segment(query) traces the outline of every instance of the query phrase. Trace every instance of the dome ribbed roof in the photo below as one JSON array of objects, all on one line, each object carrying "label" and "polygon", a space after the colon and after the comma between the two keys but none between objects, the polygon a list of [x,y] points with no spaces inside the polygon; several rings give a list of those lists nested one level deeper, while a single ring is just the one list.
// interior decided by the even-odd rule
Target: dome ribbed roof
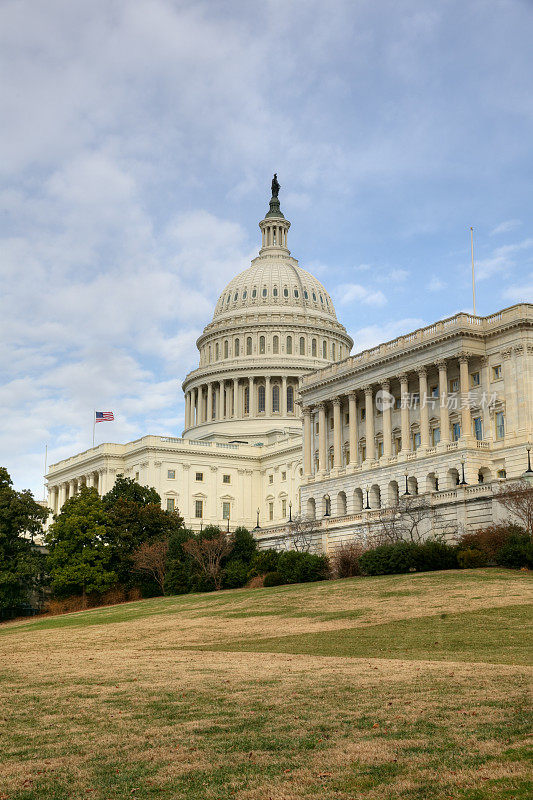
[{"label": "dome ribbed roof", "polygon": [[292,309],[309,313],[315,312],[335,320],[336,315],[332,299],[321,283],[310,273],[298,266],[296,260],[289,257],[267,257],[255,259],[251,266],[232,279],[221,294],[215,307],[213,320],[247,309],[259,310],[265,308],[287,311]]}]

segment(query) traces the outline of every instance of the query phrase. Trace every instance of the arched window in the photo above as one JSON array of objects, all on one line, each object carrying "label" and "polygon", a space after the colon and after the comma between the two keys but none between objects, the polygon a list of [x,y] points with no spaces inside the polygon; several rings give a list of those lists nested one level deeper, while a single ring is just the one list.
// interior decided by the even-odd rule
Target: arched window
[{"label": "arched window", "polygon": [[250,337],[248,337],[246,343],[246,353],[247,355],[251,355],[252,353],[252,338]]},{"label": "arched window", "polygon": [[265,286],[262,291],[262,295],[264,299],[265,298],[267,297],[267,289]]},{"label": "arched window", "polygon": [[243,292],[243,295],[242,296],[244,301],[247,297],[247,292],[246,288]]},{"label": "arched window", "polygon": [[294,288],[294,297],[297,298],[299,297],[299,292],[297,288]]},{"label": "arched window", "polygon": [[235,303],[238,299],[238,292],[235,292],[234,297],[234,301]]},{"label": "arched window", "polygon": [[293,413],[294,409],[294,392],[293,387],[289,385],[287,388],[287,412],[289,413]]},{"label": "arched window", "polygon": [[234,346],[234,354],[237,358],[240,354],[240,343],[239,339],[235,339]]},{"label": "arched window", "polygon": [[208,357],[209,363],[211,363],[212,357],[212,349],[211,345],[209,345],[208,352]]},{"label": "arched window", "polygon": [[287,336],[286,345],[286,350],[287,354],[292,354],[292,336]]},{"label": "arched window", "polygon": [[249,389],[247,386],[244,390],[244,412],[245,414],[249,414]]},{"label": "arched window", "polygon": [[280,408],[280,401],[279,386],[275,384],[272,389],[272,408],[273,412],[279,412]]},{"label": "arched window", "polygon": [[317,356],[317,341],[318,340],[314,339],[312,341],[312,356],[315,357]]},{"label": "arched window", "polygon": [[305,339],[304,337],[300,337],[299,345],[299,349],[300,355],[305,355]]},{"label": "arched window", "polygon": [[275,287],[273,289],[273,296],[276,297],[278,296],[278,289],[279,288]]},{"label": "arched window", "polygon": [[265,410],[265,386],[261,384],[258,388],[258,411],[260,412],[264,412]]},{"label": "arched window", "polygon": [[219,343],[217,342],[215,346],[215,360],[218,360],[219,358]]},{"label": "arched window", "polygon": [[279,337],[276,335],[274,335],[273,340],[273,353],[278,355],[279,351]]},{"label": "arched window", "polygon": [[224,358],[227,359],[229,355],[229,345],[228,340],[225,340],[224,343]]},{"label": "arched window", "polygon": [[312,295],[313,301],[317,301],[316,293],[313,290]]},{"label": "arched window", "polygon": [[308,300],[309,299],[308,292],[307,290],[304,290],[304,299]]},{"label": "arched window", "polygon": [[327,343],[324,339],[322,348],[323,352],[323,359],[327,359]]},{"label": "arched window", "polygon": [[335,361],[335,356],[336,352],[335,343],[332,343],[331,349],[332,355],[332,360]]},{"label": "arched window", "polygon": [[288,288],[286,286],[283,291],[283,293],[284,297],[288,298],[289,294]]},{"label": "arched window", "polygon": [[251,295],[253,299],[255,299],[257,295],[257,291],[255,287],[252,291],[252,295]]},{"label": "arched window", "polygon": [[265,336],[260,336],[259,341],[259,352],[260,354],[264,354],[265,352]]}]

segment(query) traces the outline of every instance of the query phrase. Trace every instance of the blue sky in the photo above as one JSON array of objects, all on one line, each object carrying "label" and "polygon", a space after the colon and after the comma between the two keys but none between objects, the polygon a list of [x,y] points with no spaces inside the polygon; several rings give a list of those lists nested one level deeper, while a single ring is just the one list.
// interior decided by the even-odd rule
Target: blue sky
[{"label": "blue sky", "polygon": [[283,210],[292,223],[289,244],[296,258],[325,283],[358,350],[471,306],[469,226],[475,226],[478,314],[488,314],[515,302],[533,300],[533,95],[532,0],[402,0],[292,0],[181,2],[175,0],[49,0],[4,0],[0,6],[1,119],[0,254],[0,463],[8,467],[18,488],[30,488],[41,496],[45,443],[51,462],[91,446],[93,408],[115,411],[117,421],[97,426],[97,441],[127,441],[147,433],[177,435],[183,424],[182,378],[196,363],[195,342],[227,280],[246,267],[260,245],[257,224],[267,209],[271,173],[278,172]]}]

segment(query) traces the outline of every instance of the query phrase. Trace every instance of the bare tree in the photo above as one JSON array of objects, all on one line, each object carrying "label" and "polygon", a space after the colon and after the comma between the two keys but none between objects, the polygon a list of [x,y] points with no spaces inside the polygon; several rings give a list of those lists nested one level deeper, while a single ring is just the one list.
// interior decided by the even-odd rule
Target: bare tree
[{"label": "bare tree", "polygon": [[379,530],[374,538],[381,544],[402,541],[418,543],[426,539],[429,533],[433,533],[433,537],[445,538],[447,534],[452,532],[445,529],[444,522],[436,510],[432,506],[429,497],[415,495],[401,497],[397,505],[381,509],[379,516]]},{"label": "bare tree", "polygon": [[233,538],[222,532],[211,538],[206,538],[190,539],[183,543],[183,548],[196,562],[199,566],[202,573],[206,576],[212,579],[216,590],[221,589],[222,581],[222,561],[231,551],[233,547]]},{"label": "bare tree", "polygon": [[139,547],[133,554],[133,561],[134,569],[138,571],[148,573],[157,583],[164,595],[165,587],[165,580],[168,551],[168,543],[165,539],[142,543]]},{"label": "bare tree", "polygon": [[309,520],[300,516],[295,518],[289,523],[287,535],[285,541],[289,549],[293,549],[299,552],[309,552],[312,546],[314,537],[316,533],[316,524],[314,520]]},{"label": "bare tree", "polygon": [[521,480],[501,486],[494,498],[522,524],[531,537],[533,534],[533,487],[526,480]]}]

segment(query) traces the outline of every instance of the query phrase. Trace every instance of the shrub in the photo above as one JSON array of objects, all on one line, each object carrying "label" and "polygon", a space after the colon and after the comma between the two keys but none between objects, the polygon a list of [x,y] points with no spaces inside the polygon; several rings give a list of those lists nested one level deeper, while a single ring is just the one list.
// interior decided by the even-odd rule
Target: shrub
[{"label": "shrub", "polygon": [[361,570],[359,562],[360,557],[364,551],[362,545],[354,542],[348,542],[337,547],[331,559],[331,565],[333,574],[338,578],[346,578],[356,576],[361,574]]},{"label": "shrub", "polygon": [[223,589],[241,588],[246,584],[248,573],[248,565],[241,560],[236,559],[230,561],[227,565],[224,571],[223,582]]},{"label": "shrub", "polygon": [[429,539],[418,545],[418,551],[416,555],[416,568],[421,571],[430,571],[452,569],[458,567],[457,556],[457,548],[441,541]]},{"label": "shrub", "polygon": [[457,566],[456,548],[435,540],[429,540],[420,544],[409,542],[399,542],[388,545],[383,545],[365,552],[359,557],[359,563],[362,573],[369,575],[400,574],[412,571],[429,571],[453,568]]},{"label": "shrub", "polygon": [[238,527],[233,534],[233,548],[228,558],[228,561],[239,561],[249,565],[257,551],[257,542],[251,533],[245,527]]},{"label": "shrub", "polygon": [[467,549],[462,549],[457,552],[457,559],[459,567],[464,569],[485,567],[487,563],[487,559],[484,553],[479,550],[471,548],[465,548]]},{"label": "shrub", "polygon": [[523,567],[533,568],[533,544],[530,537],[526,532],[521,534],[513,534],[498,552],[496,556],[496,561],[498,565],[506,567],[519,569]]},{"label": "shrub", "polygon": [[328,556],[321,556],[304,552],[292,551],[287,551],[280,554],[278,560],[278,571],[283,578],[284,583],[297,583],[324,580],[328,578],[330,570]]},{"label": "shrub", "polygon": [[497,554],[512,536],[524,534],[524,529],[514,524],[502,524],[488,526],[471,533],[464,534],[459,541],[459,549],[466,550],[472,549],[477,550],[484,554],[485,558],[485,564],[496,563]]},{"label": "shrub", "polygon": [[252,558],[248,575],[250,578],[270,572],[277,571],[279,557],[280,553],[273,549],[267,549],[269,550],[256,551]]},{"label": "shrub", "polygon": [[282,576],[279,572],[275,571],[271,571],[266,574],[264,578],[263,585],[265,587],[273,587],[285,584],[285,582]]}]

